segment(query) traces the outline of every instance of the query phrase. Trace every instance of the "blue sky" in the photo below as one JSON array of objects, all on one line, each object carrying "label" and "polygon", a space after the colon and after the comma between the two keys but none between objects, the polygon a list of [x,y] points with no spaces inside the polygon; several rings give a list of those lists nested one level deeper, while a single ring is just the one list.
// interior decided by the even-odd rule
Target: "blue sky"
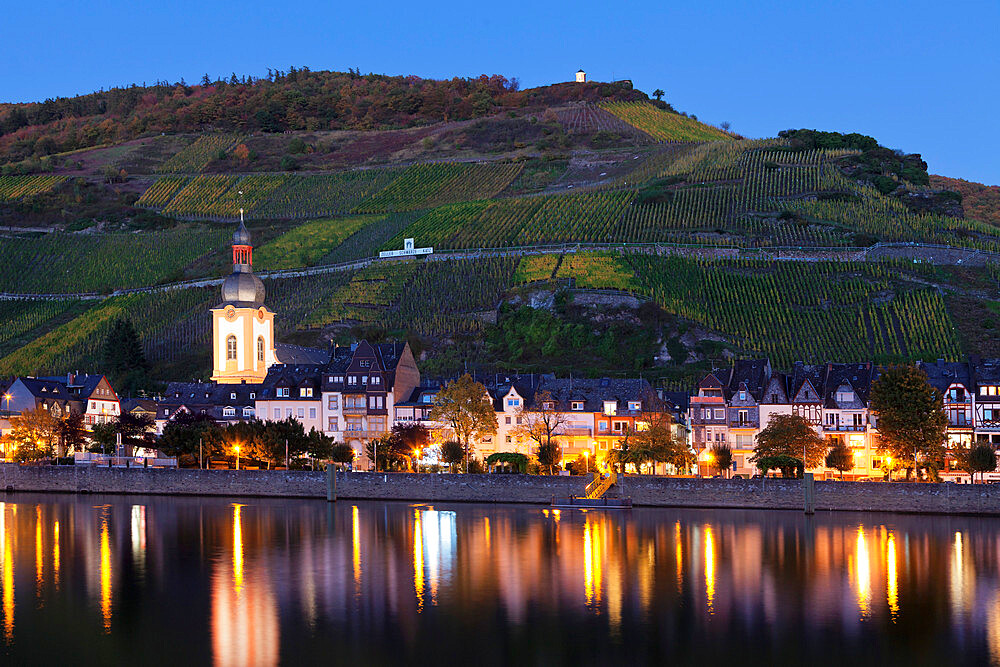
[{"label": "blue sky", "polygon": [[821,2],[661,1],[488,3],[456,2],[255,2],[232,3],[101,0],[62,2],[43,0],[6,4],[0,15],[0,101],[28,101],[159,79],[197,81],[201,75],[265,74],[268,67],[287,69],[289,65],[441,78],[496,73],[516,77],[527,87],[566,80],[581,66],[595,79],[631,78],[641,90],[665,89],[668,102],[711,123],[730,121],[735,130],[752,137],[769,136],[790,127],[863,132],[889,146],[923,154],[932,172],[1000,185],[1000,136],[994,126],[1000,99],[1000,2]]}]

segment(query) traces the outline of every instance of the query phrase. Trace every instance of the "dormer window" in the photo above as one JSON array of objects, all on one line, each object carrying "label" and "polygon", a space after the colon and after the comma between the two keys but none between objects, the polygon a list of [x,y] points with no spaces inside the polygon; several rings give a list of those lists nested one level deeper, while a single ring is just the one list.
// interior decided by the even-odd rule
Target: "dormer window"
[{"label": "dormer window", "polygon": [[304,397],[308,398],[313,396],[313,387],[301,387],[299,393],[300,397]]},{"label": "dormer window", "polygon": [[256,396],[255,392],[251,392],[249,395],[249,397],[251,400],[255,400]]},{"label": "dormer window", "polygon": [[362,376],[361,379],[363,385],[367,385],[368,383],[368,376]]},{"label": "dormer window", "polygon": [[520,400],[516,398],[508,398],[507,401],[507,406],[510,407],[518,407],[520,404]]},{"label": "dormer window", "polygon": [[344,380],[344,377],[339,375],[332,378],[333,383],[334,382],[340,384],[342,384]]},{"label": "dormer window", "polygon": [[360,360],[359,365],[363,368],[369,368],[371,363],[370,360]]},{"label": "dormer window", "polygon": [[638,411],[641,409],[639,401],[630,401],[628,404],[628,409],[631,411]]},{"label": "dormer window", "polygon": [[582,411],[584,408],[584,403],[581,401],[571,401],[571,409],[574,411]]},{"label": "dormer window", "polygon": [[235,400],[237,398],[237,394],[235,392],[231,392],[230,397],[231,400]]},{"label": "dormer window", "polygon": [[289,397],[289,387],[278,387],[276,391],[276,395],[280,398],[284,398]]},{"label": "dormer window", "polygon": [[604,401],[603,408],[604,414],[611,416],[615,415],[617,411],[617,401]]},{"label": "dormer window", "polygon": [[542,408],[545,410],[553,410],[555,406],[555,403],[551,401],[546,401],[542,403]]},{"label": "dormer window", "polygon": [[376,376],[372,378],[372,382],[370,382],[374,385],[380,385],[380,377]]},{"label": "dormer window", "polygon": [[236,413],[235,408],[226,406],[223,410],[223,416],[226,417],[231,417],[235,416]]},{"label": "dormer window", "polygon": [[348,385],[356,385],[357,383],[357,377],[355,376],[348,376]]},{"label": "dormer window", "polygon": [[742,401],[746,401],[747,399],[747,392],[741,390],[739,393],[739,400]]}]

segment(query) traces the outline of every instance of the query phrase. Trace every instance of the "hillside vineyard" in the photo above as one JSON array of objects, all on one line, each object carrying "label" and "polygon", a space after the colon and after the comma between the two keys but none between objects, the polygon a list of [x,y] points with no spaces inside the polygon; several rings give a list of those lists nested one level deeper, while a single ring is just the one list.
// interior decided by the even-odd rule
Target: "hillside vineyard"
[{"label": "hillside vineyard", "polygon": [[[276,311],[283,313],[276,339],[311,345],[360,335],[413,340],[433,369],[443,373],[478,365],[544,371],[556,367],[598,375],[639,373],[671,383],[687,381],[732,356],[767,355],[778,368],[830,359],[924,360],[999,354],[992,332],[1000,321],[996,266],[1000,243],[988,188],[959,185],[964,195],[944,188],[957,181],[930,176],[919,155],[886,149],[866,136],[791,129],[774,138],[750,139],[698,120],[623,83],[569,83],[522,91],[502,76],[445,82],[296,70],[262,79],[114,90],[65,102],[0,106],[0,292],[0,318],[0,375],[54,372],[99,364],[108,326],[123,315],[133,322],[151,363],[170,372],[196,373],[212,330],[203,317],[227,265],[227,240],[241,215],[258,241],[255,260]],[[436,253],[421,259],[378,261],[378,252],[401,248],[405,238]]]}]

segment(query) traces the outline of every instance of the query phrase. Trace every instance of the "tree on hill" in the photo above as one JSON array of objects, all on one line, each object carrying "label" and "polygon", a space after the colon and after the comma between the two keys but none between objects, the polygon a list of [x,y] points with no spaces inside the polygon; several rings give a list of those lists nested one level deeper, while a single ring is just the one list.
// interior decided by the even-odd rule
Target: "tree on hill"
[{"label": "tree on hill", "polygon": [[802,459],[804,454],[805,468],[815,468],[822,464],[829,444],[818,434],[810,422],[801,415],[773,415],[767,425],[757,436],[753,455],[750,460],[755,463],[764,458],[784,455]]},{"label": "tree on hill", "polygon": [[471,440],[476,437],[491,436],[496,433],[498,425],[493,403],[484,385],[474,381],[469,374],[465,374],[457,380],[450,382],[438,393],[435,404],[428,418],[433,421],[441,421],[447,423],[464,448],[465,454],[466,472],[468,469],[468,453]]},{"label": "tree on hill", "polygon": [[121,317],[113,321],[104,341],[102,368],[120,396],[134,396],[141,390],[147,389],[149,384],[148,374],[149,364],[145,356],[140,339],[130,319]]},{"label": "tree on hill", "polygon": [[653,91],[652,95],[657,101],[661,101],[665,93],[662,89],[658,88],[657,89]]},{"label": "tree on hill", "polygon": [[843,442],[838,440],[837,444],[827,453],[825,461],[826,466],[839,471],[842,481],[844,472],[853,470],[854,466],[854,458],[853,453]]},{"label": "tree on hill", "polygon": [[874,414],[879,435],[879,449],[901,463],[906,462],[908,479],[912,467],[915,474],[921,455],[934,478],[943,464],[945,439],[948,422],[943,406],[943,397],[940,392],[929,384],[925,373],[915,365],[906,364],[883,368],[877,380],[872,384],[870,396],[870,407]]}]

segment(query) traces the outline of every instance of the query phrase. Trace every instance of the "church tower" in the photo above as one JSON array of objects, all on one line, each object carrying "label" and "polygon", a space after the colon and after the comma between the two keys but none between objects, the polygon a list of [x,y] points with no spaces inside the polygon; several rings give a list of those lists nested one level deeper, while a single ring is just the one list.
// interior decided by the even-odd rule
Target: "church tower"
[{"label": "church tower", "polygon": [[263,283],[252,271],[252,246],[249,234],[243,222],[241,210],[241,220],[233,239],[233,271],[222,284],[222,303],[211,310],[213,321],[213,381],[224,384],[259,383],[265,379],[268,367],[276,362],[274,340],[274,314],[264,306],[265,290]]}]

